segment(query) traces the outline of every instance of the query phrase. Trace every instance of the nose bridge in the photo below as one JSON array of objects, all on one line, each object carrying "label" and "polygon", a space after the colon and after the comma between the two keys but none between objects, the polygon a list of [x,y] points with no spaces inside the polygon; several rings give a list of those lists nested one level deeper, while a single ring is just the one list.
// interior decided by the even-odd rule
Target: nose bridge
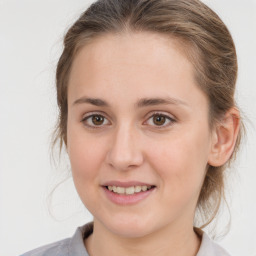
[{"label": "nose bridge", "polygon": [[143,161],[143,156],[140,147],[140,142],[138,134],[138,131],[135,126],[127,123],[124,123],[117,126],[113,134],[111,145],[108,154],[108,160],[109,164],[113,166],[116,169],[121,170],[125,170],[132,167],[139,166]]}]

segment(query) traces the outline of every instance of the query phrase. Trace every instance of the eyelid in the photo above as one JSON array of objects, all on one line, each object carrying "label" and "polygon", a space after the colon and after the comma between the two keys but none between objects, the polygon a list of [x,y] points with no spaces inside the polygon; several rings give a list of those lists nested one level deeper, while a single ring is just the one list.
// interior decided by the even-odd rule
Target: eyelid
[{"label": "eyelid", "polygon": [[104,118],[108,118],[107,114],[105,112],[99,111],[93,111],[85,113],[82,117],[82,120],[93,115],[100,115],[106,117]]},{"label": "eyelid", "polygon": [[162,116],[166,118],[170,121],[170,124],[158,126],[156,125],[153,126],[157,128],[157,129],[161,129],[172,126],[173,124],[173,123],[177,122],[177,119],[172,115],[165,112],[159,111],[154,111],[152,112],[151,112],[147,115],[146,120],[144,123],[148,121],[148,120],[156,115]]},{"label": "eyelid", "polygon": [[[104,127],[102,126],[106,126],[106,124],[104,125],[98,125],[100,126],[94,125],[90,125],[83,123],[91,117],[95,115],[95,116],[99,115],[97,116],[101,116],[105,119],[108,120],[108,121],[111,125],[110,117],[109,119],[107,115],[106,114],[106,113],[99,111],[91,111],[93,112],[89,112],[83,115],[81,121],[86,127],[93,129],[98,129]],[[109,125],[108,123],[107,125]]]},{"label": "eyelid", "polygon": [[[172,115],[168,113],[161,111],[152,111],[146,115],[146,121],[143,122],[144,125],[149,119],[154,117],[156,115],[162,116],[168,119],[169,120],[168,124],[160,125],[149,125],[159,129],[163,129],[169,127],[173,125],[173,123],[177,122],[177,118]],[[85,122],[87,120],[91,117],[95,115],[97,115],[101,116],[109,122],[108,124],[98,125],[100,126],[94,125],[89,125],[84,123],[85,126],[92,129],[99,129],[107,125],[111,124],[111,123],[110,119],[106,113],[99,111],[91,111],[93,112],[89,112],[83,115],[81,122]]]}]

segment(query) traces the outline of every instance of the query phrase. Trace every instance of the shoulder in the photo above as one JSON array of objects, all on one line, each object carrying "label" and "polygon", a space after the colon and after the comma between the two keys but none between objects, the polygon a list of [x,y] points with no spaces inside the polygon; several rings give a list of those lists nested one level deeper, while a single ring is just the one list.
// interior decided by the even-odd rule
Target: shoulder
[{"label": "shoulder", "polygon": [[28,252],[20,256],[54,256],[52,255],[56,256],[60,255],[64,256],[68,256],[68,249],[70,242],[71,239],[69,238],[54,243],[43,246]]},{"label": "shoulder", "polygon": [[209,238],[209,237],[204,231],[202,234],[202,240],[200,248],[198,252],[197,256],[206,256],[204,255],[211,256],[231,256],[227,251],[215,242]]},{"label": "shoulder", "polygon": [[57,242],[46,245],[33,250],[21,255],[22,256],[79,256],[81,255],[88,256],[88,254],[84,245],[84,239],[89,236],[92,232],[93,228],[93,223],[89,223],[79,228],[78,227],[73,237],[64,239]]}]

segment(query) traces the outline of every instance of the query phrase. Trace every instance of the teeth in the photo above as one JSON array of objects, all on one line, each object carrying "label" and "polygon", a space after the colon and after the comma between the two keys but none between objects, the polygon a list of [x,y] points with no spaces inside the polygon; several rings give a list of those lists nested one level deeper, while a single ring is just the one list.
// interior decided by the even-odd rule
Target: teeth
[{"label": "teeth", "polygon": [[148,186],[144,185],[145,186],[134,186],[126,188],[122,187],[110,186],[107,187],[108,189],[109,190],[119,194],[122,194],[131,195],[135,193],[139,193],[139,192],[143,191],[143,192],[148,190],[152,188],[152,186]]},{"label": "teeth", "polygon": [[141,192],[141,188],[142,190],[141,186],[137,186],[136,185],[135,190],[136,193]]},{"label": "teeth", "polygon": [[135,189],[133,188],[135,187],[129,187],[125,189],[126,194],[130,195],[133,194],[134,194]]},{"label": "teeth", "polygon": [[116,192],[119,194],[124,194],[125,192],[125,188],[121,187],[117,187]]},{"label": "teeth", "polygon": [[147,186],[142,186],[142,191],[146,191],[147,190]]}]

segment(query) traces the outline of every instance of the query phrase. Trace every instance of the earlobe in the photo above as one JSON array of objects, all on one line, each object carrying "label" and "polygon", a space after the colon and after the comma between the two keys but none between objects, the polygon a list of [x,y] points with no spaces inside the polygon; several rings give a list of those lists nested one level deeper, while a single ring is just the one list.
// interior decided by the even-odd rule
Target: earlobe
[{"label": "earlobe", "polygon": [[226,163],[230,158],[232,155],[236,142],[238,136],[240,120],[240,114],[237,108],[231,108],[224,116],[216,126],[214,132],[212,139],[211,151],[209,156],[208,163],[209,165],[217,167],[222,165]]}]

